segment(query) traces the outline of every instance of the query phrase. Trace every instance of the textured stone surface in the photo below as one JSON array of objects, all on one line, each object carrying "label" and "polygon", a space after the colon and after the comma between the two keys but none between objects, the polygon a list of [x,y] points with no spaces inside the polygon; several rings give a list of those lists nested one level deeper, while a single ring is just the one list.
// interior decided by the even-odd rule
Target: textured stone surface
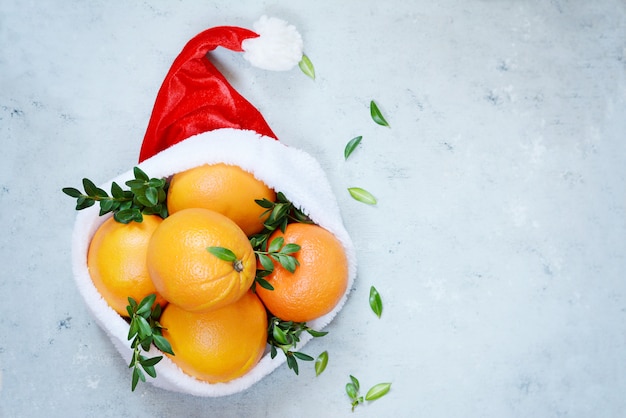
[{"label": "textured stone surface", "polygon": [[[0,417],[70,416],[156,416],[283,417],[352,416],[344,387],[352,373],[365,388],[384,380],[394,383],[388,396],[358,408],[359,416],[488,417],[619,417],[626,407],[626,164],[626,4],[619,0],[486,1],[466,0],[372,2],[285,1],[193,2],[54,1],[36,2],[5,0],[0,7],[0,227]],[[84,176],[101,183],[134,166],[153,101],[169,65],[187,40],[207,27],[229,24],[249,27],[263,14],[281,17],[298,27],[318,76],[314,82],[297,70],[274,74],[252,68],[239,55],[221,50],[214,53],[220,67],[236,88],[261,110],[281,141],[315,155],[327,172],[359,256],[359,274],[349,302],[328,329],[330,334],[305,346],[311,356],[329,350],[329,368],[318,378],[307,364],[296,377],[285,365],[243,394],[207,400],[168,392],[144,384],[131,394],[129,369],[87,311],[73,281],[70,262],[73,203],[59,189],[78,185]],[[351,199],[347,187],[364,187],[379,199],[373,208]],[[383,297],[384,313],[378,320],[368,307],[369,286],[375,285]],[[368,103],[375,99],[392,128],[376,126],[369,117]],[[346,162],[343,157],[344,144],[359,134],[364,141]]]}]

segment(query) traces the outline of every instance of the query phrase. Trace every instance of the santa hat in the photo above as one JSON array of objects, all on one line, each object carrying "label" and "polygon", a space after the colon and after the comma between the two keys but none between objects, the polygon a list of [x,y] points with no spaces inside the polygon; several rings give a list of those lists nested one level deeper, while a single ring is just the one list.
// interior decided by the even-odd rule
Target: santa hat
[{"label": "santa hat", "polygon": [[277,18],[264,17],[253,25],[255,31],[233,26],[224,26],[212,28],[201,32],[188,42],[173,63],[158,93],[140,152],[140,162],[173,145],[193,135],[221,128],[248,129],[269,137],[277,138],[259,111],[234,89],[211,62],[207,54],[220,46],[236,52],[244,52],[244,56],[252,65],[263,69],[280,71],[291,69],[299,63],[303,54],[303,41],[296,28]]},{"label": "santa hat", "polygon": [[[344,226],[336,199],[323,169],[314,158],[305,152],[278,141],[259,111],[234,90],[205,55],[219,46],[244,53],[244,57],[257,67],[273,70],[285,70],[297,65],[302,56],[302,40],[295,28],[278,19],[263,18],[254,25],[255,31],[227,26],[206,30],[192,39],[175,60],[158,94],[141,150],[139,168],[153,177],[162,178],[204,164],[226,163],[239,166],[287,197],[316,223],[333,233],[343,245],[349,262],[349,282],[345,293],[337,306],[327,314],[307,323],[311,329],[322,330],[343,307],[356,276],[356,258],[354,246]],[[128,338],[129,324],[107,304],[93,284],[87,264],[87,253],[92,238],[98,228],[110,215],[100,217],[98,207],[94,206],[78,212],[72,240],[72,261],[75,280],[86,305],[127,363],[133,354]],[[166,356],[156,365],[157,377],[147,381],[164,389],[205,397],[215,397],[229,395],[245,390],[266,376],[286,361],[284,355],[272,358],[269,349],[256,366],[243,376],[225,383],[212,384],[200,381],[186,374]],[[134,177],[133,169],[98,186],[108,191],[113,183],[122,184]],[[312,337],[303,332],[296,350],[302,349]],[[163,355],[153,346],[147,356]]]}]

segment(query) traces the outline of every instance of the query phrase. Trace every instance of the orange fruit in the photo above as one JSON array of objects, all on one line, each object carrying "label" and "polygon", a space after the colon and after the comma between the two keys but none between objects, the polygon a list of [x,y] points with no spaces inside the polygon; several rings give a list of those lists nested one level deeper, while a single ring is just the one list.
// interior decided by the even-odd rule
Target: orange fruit
[{"label": "orange fruit", "polygon": [[292,223],[287,225],[284,235],[279,229],[271,235],[268,242],[279,236],[283,236],[286,244],[291,243],[300,245],[300,250],[293,254],[299,264],[293,274],[274,260],[274,271],[264,278],[272,285],[275,290],[268,290],[256,285],[256,292],[269,311],[282,320],[300,322],[310,321],[328,313],[336,306],[347,289],[348,281],[348,261],[343,247],[338,239],[332,233],[318,225],[301,223]]},{"label": "orange fruit", "polygon": [[187,208],[204,208],[216,211],[228,217],[238,224],[248,237],[259,232],[263,229],[263,223],[266,217],[261,217],[265,209],[256,203],[255,199],[267,199],[273,202],[276,196],[274,191],[251,174],[238,166],[220,163],[212,165],[203,165],[175,174],[172,178],[169,186],[167,199],[168,211],[172,214]]},{"label": "orange fruit", "polygon": [[267,318],[265,309],[256,295],[248,291],[238,301],[210,312],[196,313],[187,311],[173,304],[169,304],[163,311],[160,322],[164,328],[163,335],[171,344],[175,356],[168,355],[184,372],[201,380],[213,383],[228,381],[243,375],[258,363],[265,350],[267,338]]},{"label": "orange fruit", "polygon": [[[149,241],[153,233],[163,220],[157,215],[144,215],[142,223],[133,222],[126,224],[119,223],[112,218],[107,219],[96,231],[92,239],[88,250],[87,263],[90,275],[95,286],[107,303],[118,313],[123,316],[128,316],[126,309],[128,302],[128,297],[132,297],[139,303],[145,296],[157,292],[149,274],[146,258]],[[157,293],[157,302],[163,306],[167,302]]]},{"label": "orange fruit", "polygon": [[[254,252],[246,235],[234,222],[222,214],[207,209],[193,208],[179,211],[167,217],[154,232],[148,246],[147,259],[148,269],[157,290],[170,302],[190,311],[201,311],[219,308],[236,301],[250,288],[256,273],[256,261]],[[235,262],[225,261],[210,253],[207,247],[226,247],[238,257]]]}]

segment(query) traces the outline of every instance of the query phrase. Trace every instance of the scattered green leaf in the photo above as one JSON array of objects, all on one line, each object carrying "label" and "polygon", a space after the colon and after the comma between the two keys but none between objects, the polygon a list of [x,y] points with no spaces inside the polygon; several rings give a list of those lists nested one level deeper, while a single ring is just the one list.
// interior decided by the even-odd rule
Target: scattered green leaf
[{"label": "scattered green leaf", "polygon": [[372,100],[370,103],[370,113],[373,120],[379,125],[389,127],[389,125],[385,118],[383,116],[376,103]]},{"label": "scattered green leaf", "polygon": [[372,194],[366,190],[362,188],[358,187],[347,188],[351,196],[356,200],[363,203],[371,205],[375,205],[377,202],[376,198]]},{"label": "scattered green leaf", "polygon": [[387,394],[390,391],[391,383],[380,383],[370,388],[365,396],[365,400],[372,401],[380,398]]},{"label": "scattered green leaf", "polygon": [[360,143],[362,139],[362,136],[359,136],[352,138],[347,144],[344,150],[344,156],[347,161],[348,158],[353,152]]},{"label": "scattered green leaf", "polygon": [[303,54],[301,61],[299,63],[299,67],[303,73],[312,79],[315,80],[315,70],[313,65],[311,61],[307,55]]},{"label": "scattered green leaf", "polygon": [[369,304],[372,310],[377,316],[379,318],[380,318],[382,313],[383,307],[382,300],[380,295],[376,288],[372,285],[370,289],[369,300]]},{"label": "scattered green leaf", "polygon": [[374,401],[384,396],[390,391],[391,383],[380,383],[375,385],[370,388],[364,397],[360,395],[360,385],[359,380],[350,374],[350,381],[345,385],[345,390],[351,402],[352,410],[353,412],[357,405],[362,404],[366,401]]},{"label": "scattered green leaf", "polygon": [[326,369],[328,361],[328,352],[324,350],[316,359],[315,364],[315,368],[316,376],[318,376]]}]

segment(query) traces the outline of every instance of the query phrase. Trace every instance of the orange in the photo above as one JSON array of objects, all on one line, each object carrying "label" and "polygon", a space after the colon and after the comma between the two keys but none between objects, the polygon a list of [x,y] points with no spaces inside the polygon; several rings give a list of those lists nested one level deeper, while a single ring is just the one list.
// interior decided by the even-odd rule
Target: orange
[{"label": "orange", "polygon": [[[201,311],[215,309],[236,301],[249,289],[255,277],[256,271],[255,255],[248,238],[234,222],[222,214],[207,209],[193,208],[179,211],[167,217],[154,232],[148,246],[147,258],[148,268],[156,289],[170,302],[190,311]],[[238,257],[235,262],[222,260],[208,251],[207,247],[223,247],[232,251]]]},{"label": "orange", "polygon": [[168,355],[184,372],[201,380],[213,383],[228,381],[243,375],[256,365],[264,353],[267,337],[267,318],[265,309],[256,295],[248,291],[238,301],[213,311],[201,313],[190,312],[170,303],[164,310],[159,321],[164,328],[163,336],[169,340],[175,356]]},{"label": "orange", "polygon": [[315,224],[292,223],[286,226],[284,235],[279,229],[269,237],[269,243],[277,236],[283,236],[286,243],[294,243],[300,245],[301,249],[297,253],[293,254],[300,264],[292,274],[275,261],[273,273],[265,278],[275,289],[269,290],[256,285],[256,292],[269,311],[281,319],[288,321],[304,322],[312,320],[328,313],[336,306],[347,289],[348,281],[348,261],[343,247],[338,239],[327,230]]},{"label": "orange", "polygon": [[237,223],[248,237],[259,232],[263,229],[263,223],[266,218],[261,216],[265,210],[255,202],[255,199],[267,199],[273,202],[276,196],[274,191],[251,174],[238,166],[220,163],[212,165],[202,165],[176,174],[172,177],[168,191],[167,203],[169,213],[172,214],[187,208],[204,208],[216,211],[228,217]]},{"label": "orange", "polygon": [[[90,243],[87,258],[87,263],[90,275],[95,286],[107,303],[122,316],[128,316],[126,309],[128,302],[128,297],[133,297],[138,303],[146,296],[157,291],[151,280],[146,262],[146,258],[149,241],[153,233],[163,220],[157,215],[144,215],[142,223],[133,222],[125,224],[117,222],[112,218],[107,219],[96,231]],[[163,305],[167,302],[157,294],[157,303]]]}]

